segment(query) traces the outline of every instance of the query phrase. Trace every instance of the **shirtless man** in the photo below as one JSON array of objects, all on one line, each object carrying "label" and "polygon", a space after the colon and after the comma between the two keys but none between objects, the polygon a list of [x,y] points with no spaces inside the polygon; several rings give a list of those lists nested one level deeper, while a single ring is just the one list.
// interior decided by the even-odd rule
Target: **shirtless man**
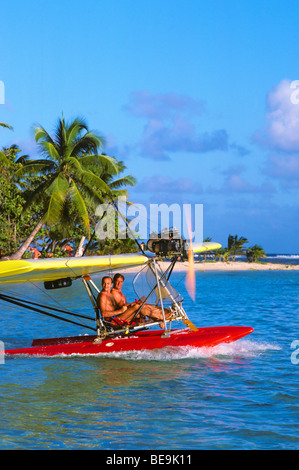
[{"label": "shirtless man", "polygon": [[115,275],[112,282],[113,282],[113,286],[111,292],[119,306],[134,307],[135,311],[137,310],[136,306],[136,302],[131,303],[127,303],[127,300],[125,296],[122,292],[122,287],[124,282],[124,278],[125,277],[120,274],[115,274]]},{"label": "shirtless man", "polygon": [[[124,276],[120,274],[115,274],[113,281],[113,286],[111,292],[118,306],[127,306],[127,312],[131,314],[132,319],[139,308],[142,302],[139,300],[138,302],[128,303],[127,302],[126,298],[122,292],[122,288],[124,280]],[[148,304],[144,304],[137,318],[140,318],[140,314],[144,317],[148,317],[155,320],[164,320],[163,313],[161,308],[153,305]],[[171,316],[171,311],[165,307],[164,311],[166,320]],[[161,324],[161,327],[164,328],[164,324]]]},{"label": "shirtless man", "polygon": [[105,276],[102,280],[102,289],[98,296],[97,301],[97,305],[99,308],[104,319],[111,319],[111,317],[115,317],[122,322],[126,323],[131,321],[135,313],[127,310],[129,309],[124,304],[120,305],[118,303],[115,299],[111,292],[112,285],[112,281],[111,277]]}]

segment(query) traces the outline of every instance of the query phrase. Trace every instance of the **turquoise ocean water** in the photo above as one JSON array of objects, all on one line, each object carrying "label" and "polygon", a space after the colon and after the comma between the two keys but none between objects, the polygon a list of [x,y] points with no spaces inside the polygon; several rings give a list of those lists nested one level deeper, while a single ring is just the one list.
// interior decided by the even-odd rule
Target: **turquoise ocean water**
[{"label": "turquoise ocean water", "polygon": [[[198,272],[196,276],[197,290],[196,303],[189,298],[185,290],[183,273],[173,273],[172,282],[185,296],[185,309],[196,326],[247,325],[255,329],[254,333],[235,343],[208,349],[186,349],[118,354],[94,357],[57,357],[53,358],[5,357],[0,366],[1,402],[0,449],[21,449],[170,450],[213,450],[220,449],[245,450],[280,449],[293,450],[299,447],[299,359],[299,272],[270,271],[266,272],[251,271],[238,273]],[[33,338],[83,334],[88,331],[18,308],[1,304],[0,337],[6,348],[30,345]],[[88,312],[89,303],[84,290],[74,286],[55,293],[56,301],[69,305],[76,294],[75,309]],[[13,291],[27,298],[41,298],[40,286],[29,285]],[[132,275],[126,275],[127,298],[136,298],[131,286]]]}]

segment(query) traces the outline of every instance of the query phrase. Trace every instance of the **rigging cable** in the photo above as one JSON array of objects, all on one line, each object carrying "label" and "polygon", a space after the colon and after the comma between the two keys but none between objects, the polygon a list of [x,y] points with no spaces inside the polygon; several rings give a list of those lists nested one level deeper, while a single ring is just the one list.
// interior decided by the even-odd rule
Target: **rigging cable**
[{"label": "rigging cable", "polygon": [[51,310],[56,311],[77,317],[88,319],[93,321],[94,319],[85,315],[81,315],[62,310],[57,309],[53,307],[48,306],[44,306],[30,301],[20,300],[10,296],[5,295],[0,293],[0,299],[5,301],[42,314],[70,323],[86,328],[96,331],[96,329],[92,327],[74,321],[42,310],[35,307],[45,307]]}]

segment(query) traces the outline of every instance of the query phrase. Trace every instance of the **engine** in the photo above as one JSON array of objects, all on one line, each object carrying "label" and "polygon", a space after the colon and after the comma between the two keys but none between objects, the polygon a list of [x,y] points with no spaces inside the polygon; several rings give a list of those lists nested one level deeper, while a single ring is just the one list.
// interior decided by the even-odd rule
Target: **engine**
[{"label": "engine", "polygon": [[180,256],[184,258],[187,258],[188,243],[175,231],[171,230],[157,234],[151,234],[151,238],[153,235],[155,236],[147,241],[147,248],[149,251],[162,258],[171,258],[175,256]]}]

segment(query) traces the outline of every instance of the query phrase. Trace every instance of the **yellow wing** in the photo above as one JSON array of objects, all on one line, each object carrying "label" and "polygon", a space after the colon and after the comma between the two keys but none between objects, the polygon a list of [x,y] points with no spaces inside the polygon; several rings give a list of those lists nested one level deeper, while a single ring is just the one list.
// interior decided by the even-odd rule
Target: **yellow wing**
[{"label": "yellow wing", "polygon": [[92,274],[111,270],[115,270],[142,265],[148,261],[148,258],[139,254],[125,254],[123,255],[100,256],[92,257],[82,257],[60,258],[49,259],[27,260],[13,260],[0,262],[0,284],[32,282],[41,281],[47,281],[69,277],[74,278],[84,275]]},{"label": "yellow wing", "polygon": [[221,248],[221,244],[214,242],[203,242],[205,243],[197,244],[192,243],[192,249],[193,253],[204,253],[204,252],[217,250]]}]

